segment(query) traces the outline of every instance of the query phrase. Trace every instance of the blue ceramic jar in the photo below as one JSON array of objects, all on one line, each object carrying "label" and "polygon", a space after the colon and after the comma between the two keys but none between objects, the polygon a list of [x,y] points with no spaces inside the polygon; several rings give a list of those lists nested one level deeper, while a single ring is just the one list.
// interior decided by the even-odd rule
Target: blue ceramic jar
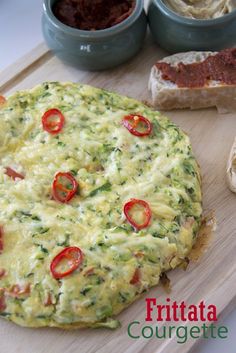
[{"label": "blue ceramic jar", "polygon": [[230,47],[234,47],[236,44],[236,10],[228,14],[218,18],[206,20],[202,20],[187,18],[179,15],[174,12],[163,3],[162,0],[151,0],[148,11],[148,18],[151,31],[157,43],[163,48],[172,53],[184,51],[197,50],[218,50]]},{"label": "blue ceramic jar", "polygon": [[122,22],[110,28],[93,31],[81,30],[65,25],[56,18],[52,11],[52,7],[56,0],[44,0],[43,3],[42,29],[45,40],[48,46],[60,59],[69,64],[85,70],[101,70],[111,68],[121,64],[134,56],[140,49],[145,37],[147,25],[147,19],[144,10],[142,0],[137,0],[133,13],[126,19]]}]

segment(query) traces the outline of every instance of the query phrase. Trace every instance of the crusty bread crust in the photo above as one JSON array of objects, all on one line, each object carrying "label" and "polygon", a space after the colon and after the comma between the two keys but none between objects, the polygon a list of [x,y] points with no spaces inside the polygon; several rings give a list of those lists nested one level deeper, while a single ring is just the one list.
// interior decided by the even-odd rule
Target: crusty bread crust
[{"label": "crusty bread crust", "polygon": [[[196,109],[216,106],[219,112],[222,113],[236,111],[236,85],[229,85],[223,84],[218,81],[213,81],[208,84],[210,85],[200,88],[180,88],[175,84],[170,81],[163,79],[161,71],[154,65],[151,70],[149,82],[149,89],[152,95],[153,104],[157,109],[164,110],[181,109],[185,108]],[[161,60],[160,62],[165,62],[177,67],[180,62],[187,64],[204,61],[208,56],[217,54],[215,52],[190,52],[186,53],[181,53],[172,55]]]},{"label": "crusty bread crust", "polygon": [[236,193],[236,138],[235,138],[230,154],[227,165],[227,172],[226,174],[227,178],[227,182],[229,187],[232,192]]}]

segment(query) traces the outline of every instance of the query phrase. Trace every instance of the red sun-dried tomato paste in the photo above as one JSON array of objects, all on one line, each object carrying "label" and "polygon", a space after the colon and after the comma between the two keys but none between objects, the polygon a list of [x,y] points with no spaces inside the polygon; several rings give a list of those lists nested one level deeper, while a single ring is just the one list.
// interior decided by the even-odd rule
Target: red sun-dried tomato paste
[{"label": "red sun-dried tomato paste", "polygon": [[175,67],[167,63],[163,62],[159,62],[155,65],[162,73],[162,77],[164,80],[168,80],[174,83],[179,87],[186,87],[191,88],[202,87],[208,85],[210,81],[214,80],[229,85],[236,84],[236,47],[231,49],[226,49],[221,51],[215,55],[211,55],[201,62],[189,64],[184,64],[181,62]]},{"label": "red sun-dried tomato paste", "polygon": [[63,23],[68,26],[83,30],[100,30],[104,29],[109,28],[123,21],[130,16],[134,9],[136,1],[134,0],[58,0],[53,7],[53,12],[56,17]]}]

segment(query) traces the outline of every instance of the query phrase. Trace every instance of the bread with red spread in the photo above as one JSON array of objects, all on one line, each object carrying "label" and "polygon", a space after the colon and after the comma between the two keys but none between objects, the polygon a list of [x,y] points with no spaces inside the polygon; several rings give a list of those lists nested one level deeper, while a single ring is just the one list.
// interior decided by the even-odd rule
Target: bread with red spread
[{"label": "bread with red spread", "polygon": [[154,106],[159,109],[163,110],[182,109],[186,108],[195,109],[211,107],[216,106],[220,112],[236,111],[236,49],[228,49],[220,52],[194,52],[180,53],[169,56],[159,61],[152,67],[149,82],[149,89],[151,92]]}]

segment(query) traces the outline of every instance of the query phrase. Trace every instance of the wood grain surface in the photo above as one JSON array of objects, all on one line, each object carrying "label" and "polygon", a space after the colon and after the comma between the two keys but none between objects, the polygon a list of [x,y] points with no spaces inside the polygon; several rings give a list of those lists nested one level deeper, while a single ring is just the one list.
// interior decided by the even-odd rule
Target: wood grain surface
[{"label": "wood grain surface", "polygon": [[[227,189],[225,172],[227,159],[236,131],[236,114],[219,115],[215,109],[194,111],[179,111],[165,112],[165,114],[181,127],[190,135],[195,153],[201,167],[203,180],[204,209],[206,213],[214,209],[217,220],[217,230],[213,240],[207,251],[197,264],[191,263],[186,272],[179,269],[170,272],[169,276],[172,284],[171,300],[180,302],[184,300],[190,304],[196,304],[203,300],[208,304],[217,304],[219,319],[235,307],[236,289],[236,244],[235,240],[236,232],[236,196]],[[145,325],[145,297],[157,297],[159,303],[165,303],[167,295],[159,285],[118,316],[123,326],[114,331],[104,329],[67,331],[55,329],[32,329],[22,328],[4,320],[0,321],[0,353],[19,353],[73,353],[77,352],[84,353],[182,353],[189,352],[198,340],[189,340],[184,344],[178,344],[176,338],[162,340],[155,338],[149,339],[132,339],[127,336],[127,325],[134,320],[140,321],[141,325]],[[150,69],[157,59],[161,58],[166,54],[153,43],[152,39],[148,37],[139,55],[121,67],[112,70],[101,72],[84,72],[64,65],[47,50],[44,44],[41,45],[19,62],[0,74],[0,93],[8,95],[16,90],[30,88],[44,81],[74,81],[92,85],[110,90],[145,101],[151,101],[147,86]],[[191,322],[184,322],[187,327],[191,326]],[[166,323],[158,323],[159,328]],[[154,327],[157,322],[151,323]]]}]

